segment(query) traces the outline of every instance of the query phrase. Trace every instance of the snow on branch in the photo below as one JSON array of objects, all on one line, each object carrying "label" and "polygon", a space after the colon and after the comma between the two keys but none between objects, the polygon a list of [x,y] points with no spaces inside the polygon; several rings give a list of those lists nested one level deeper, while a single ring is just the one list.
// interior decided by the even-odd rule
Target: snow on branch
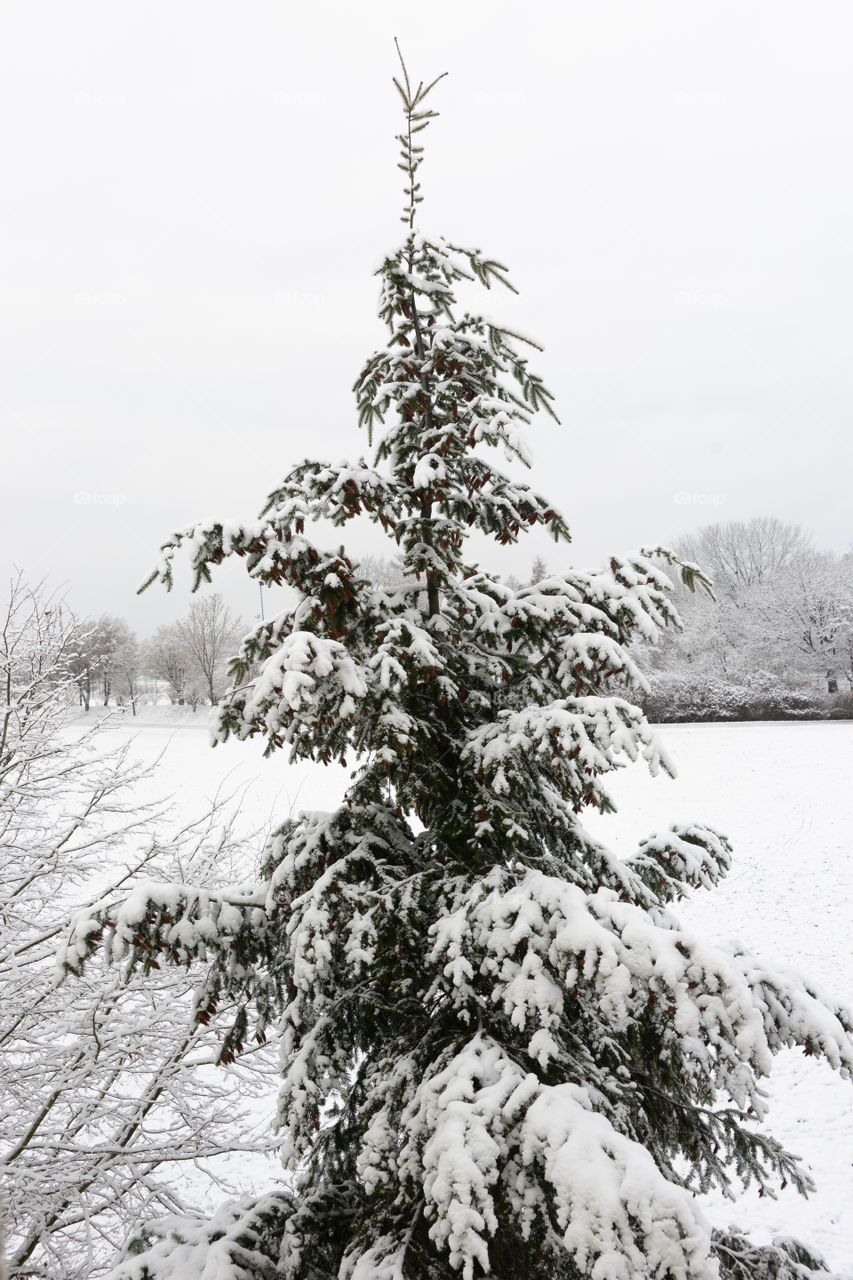
[{"label": "snow on branch", "polygon": [[107,960],[114,963],[130,957],[137,962],[146,952],[153,958],[162,951],[172,963],[184,963],[194,958],[207,959],[209,955],[229,947],[241,933],[263,931],[265,924],[263,892],[220,891],[180,884],[167,885],[144,881],[136,884],[127,898],[120,902],[100,901],[73,917],[68,936],[58,953],[57,969],[60,976],[66,972],[79,973],[85,961],[102,942]]},{"label": "snow on branch", "polygon": [[853,1080],[853,1010],[835,999],[793,970],[776,967],[770,969],[747,951],[739,948],[734,957],[750,988],[763,1019],[768,1043],[775,1052],[782,1047],[801,1047],[807,1056],[821,1055],[844,1078]]},{"label": "snow on branch", "polygon": [[355,715],[357,703],[367,695],[366,672],[352,657],[344,644],[306,630],[294,630],[282,637],[278,646],[249,685],[228,695],[217,711],[218,726],[214,733],[221,741],[231,733],[242,739],[263,731],[267,739],[267,751],[286,742],[292,746],[294,754],[315,754],[314,730],[317,720],[345,723]]},{"label": "snow on branch", "polygon": [[545,1068],[551,1058],[560,1057],[559,1036],[568,1001],[580,1000],[623,1034],[630,1025],[661,1017],[689,1040],[701,1074],[708,1074],[741,1105],[753,1104],[755,1092],[752,1070],[764,1075],[770,1068],[770,1047],[761,1014],[741,969],[726,952],[703,944],[669,921],[654,922],[646,911],[603,887],[591,895],[555,877],[531,870],[514,884],[497,871],[477,884],[463,902],[434,925],[431,958],[440,963],[461,1008],[477,1005],[475,974],[488,979],[490,1003],[501,1005],[515,1027],[529,1030],[527,1052]]},{"label": "snow on branch", "polygon": [[672,773],[668,759],[638,707],[616,697],[586,696],[559,700],[548,704],[499,713],[497,720],[469,732],[462,759],[480,777],[485,779],[497,797],[523,794],[538,758],[576,811],[588,803],[606,811],[612,803],[597,779],[620,766],[623,760],[636,761],[641,754],[653,775],[661,768]]},{"label": "snow on branch", "polygon": [[681,897],[687,889],[702,887],[710,889],[722,880],[731,867],[731,845],[725,836],[706,825],[673,823],[667,831],[648,837],[642,841],[637,852],[627,860],[629,866],[653,892],[660,901],[665,902]]},{"label": "snow on branch", "polygon": [[710,1230],[690,1195],[665,1179],[643,1146],[624,1137],[593,1106],[587,1089],[570,1083],[549,1087],[514,1062],[492,1038],[478,1033],[419,1085],[406,1117],[399,1163],[402,1176],[423,1182],[430,1236],[465,1280],[490,1269],[488,1243],[498,1228],[497,1201],[518,1220],[522,1238],[528,1240],[536,1227],[553,1219],[565,1247],[583,1274],[628,1277],[629,1267],[644,1275],[665,1274],[685,1280],[716,1280],[716,1268],[709,1258]]},{"label": "snow on branch", "polygon": [[294,1198],[286,1190],[272,1192],[257,1200],[228,1201],[218,1207],[209,1218],[194,1218],[187,1214],[170,1216],[147,1223],[125,1250],[125,1257],[109,1272],[109,1280],[232,1280],[273,1280],[282,1274],[277,1264],[281,1248],[281,1237],[294,1210]]}]

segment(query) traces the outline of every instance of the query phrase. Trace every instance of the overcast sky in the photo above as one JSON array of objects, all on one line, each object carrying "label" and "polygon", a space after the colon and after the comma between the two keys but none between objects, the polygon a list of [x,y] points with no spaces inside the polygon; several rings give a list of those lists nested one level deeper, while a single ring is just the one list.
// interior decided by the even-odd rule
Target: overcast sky
[{"label": "overcast sky", "polygon": [[[843,550],[851,544],[853,260],[853,79],[850,68],[853,9],[848,3],[586,1],[582,3],[314,3],[190,0],[3,0],[0,33],[3,198],[0,214],[0,513],[3,562],[67,585],[80,612],[125,614],[141,634],[186,610],[188,592],[134,594],[169,530],[199,517],[251,517],[290,466],[307,454],[335,460],[363,452],[350,389],[364,356],[381,340],[373,268],[401,235],[393,36],[398,35],[416,77],[450,73],[435,94],[441,116],[426,134],[423,227],[484,249],[508,263],[521,297],[485,295],[486,312],[537,337],[546,348],[538,366],[556,394],[562,427],[543,421],[533,429],[534,484],[565,513],[575,533],[570,559],[584,564],[718,520],[769,514],[804,523],[820,546]],[[246,617],[258,608],[255,589],[230,572],[219,583]],[[548,544],[528,539],[499,563],[520,574]],[[376,536],[352,526],[351,551],[378,550]]]}]

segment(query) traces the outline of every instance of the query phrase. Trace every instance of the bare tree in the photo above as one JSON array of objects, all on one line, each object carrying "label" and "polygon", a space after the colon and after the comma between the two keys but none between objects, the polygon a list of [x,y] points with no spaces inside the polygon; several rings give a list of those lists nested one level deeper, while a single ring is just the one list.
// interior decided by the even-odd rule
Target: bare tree
[{"label": "bare tree", "polygon": [[736,595],[746,589],[765,584],[812,549],[810,536],[797,524],[772,517],[756,517],[746,521],[732,521],[709,525],[679,540],[676,546],[679,554],[699,565],[712,577],[718,597],[724,594]]},{"label": "bare tree", "polygon": [[403,567],[402,557],[396,556],[389,558],[374,554],[368,554],[357,560],[356,567],[359,575],[379,588],[392,589],[403,584],[408,580]]},{"label": "bare tree", "polygon": [[140,649],[136,636],[128,630],[127,634],[116,650],[114,657],[114,668],[122,697],[126,697],[131,707],[132,715],[136,715],[139,692],[139,680],[141,669],[141,658]]},{"label": "bare tree", "polygon": [[75,701],[74,622],[42,588],[31,588],[14,580],[0,626],[0,991],[0,1196],[5,1212],[9,1277],[86,1280],[99,1274],[137,1216],[158,1205],[167,1212],[194,1198],[185,1170],[192,1170],[197,1192],[209,1191],[208,1162],[235,1150],[266,1149],[268,1139],[256,1140],[240,1096],[271,1092],[272,1060],[260,1046],[225,1073],[210,1071],[220,1052],[206,1025],[193,1016],[192,985],[186,973],[143,963],[126,992],[106,968],[56,986],[56,952],[72,920],[88,919],[90,904],[132,891],[139,875],[160,875],[165,866],[209,896],[222,866],[242,877],[246,865],[223,802],[161,843],[156,834],[163,815],[158,804],[140,805],[135,787],[148,773],[124,752],[104,749],[98,725],[79,735],[62,730]]},{"label": "bare tree", "polygon": [[0,615],[0,687],[2,699],[0,706],[0,788],[7,785],[8,771],[13,768],[18,743],[46,725],[53,726],[62,720],[75,699],[75,681],[70,670],[77,643],[77,623],[61,596],[48,591],[42,583],[32,586],[26,583],[22,573],[18,570],[10,581],[7,596]]},{"label": "bare tree", "polygon": [[131,641],[132,633],[125,619],[104,614],[98,619],[88,618],[77,626],[71,668],[76,679],[81,704],[87,712],[90,708],[92,695],[99,688],[103,706],[108,707],[118,672],[117,665],[118,653]]},{"label": "bare tree", "polygon": [[187,618],[177,624],[177,628],[184,641],[187,650],[204,681],[211,706],[216,704],[220,696],[219,689],[224,670],[226,658],[236,649],[244,628],[242,620],[233,614],[219,593],[214,593],[193,600]]},{"label": "bare tree", "polygon": [[100,652],[96,621],[92,618],[86,618],[75,627],[73,635],[73,646],[70,658],[69,670],[73,674],[79,697],[80,704],[87,713],[90,709],[92,695],[100,675]]},{"label": "bare tree", "polygon": [[183,633],[177,624],[160,626],[143,647],[142,664],[146,673],[168,684],[171,700],[182,705],[187,699],[193,683],[193,660]]},{"label": "bare tree", "polygon": [[815,551],[807,534],[797,525],[771,518],[711,525],[678,542],[678,553],[707,569],[715,584],[716,602],[678,591],[678,608],[685,624],[683,634],[665,640],[657,653],[650,654],[650,667],[686,678],[710,678],[740,685],[765,674],[790,687],[823,679],[827,693],[837,693],[842,672],[853,682],[853,557]]},{"label": "bare tree", "polygon": [[532,562],[529,583],[529,585],[534,585],[545,579],[548,575],[549,571],[547,563],[541,555],[537,555]]},{"label": "bare tree", "polygon": [[115,686],[126,682],[125,674],[136,638],[124,618],[115,616],[103,615],[98,624],[98,629],[101,639],[101,686],[104,706],[108,706],[110,697],[115,695]]},{"label": "bare tree", "polygon": [[811,551],[800,556],[776,575],[773,581],[767,584],[757,597],[756,609],[778,645],[787,648],[795,662],[825,679],[828,693],[838,693],[840,674],[850,672],[850,654],[853,649],[853,574],[848,560],[830,553]]}]

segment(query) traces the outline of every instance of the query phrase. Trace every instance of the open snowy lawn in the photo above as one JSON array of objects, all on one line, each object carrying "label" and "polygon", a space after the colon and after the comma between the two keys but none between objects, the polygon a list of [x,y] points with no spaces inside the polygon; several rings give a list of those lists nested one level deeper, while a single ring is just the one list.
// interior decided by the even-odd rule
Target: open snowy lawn
[{"label": "open snowy lawn", "polygon": [[111,722],[102,729],[104,743],[116,747],[133,740],[133,756],[152,764],[159,760],[155,772],[143,789],[145,799],[166,798],[173,805],[176,822],[200,813],[221,788],[225,794],[240,793],[240,811],[245,829],[284,819],[291,810],[332,808],[343,794],[349,772],[337,766],[289,765],[283,751],[265,760],[259,739],[243,743],[231,740],[211,748],[206,715],[201,711],[185,720],[145,719],[144,709],[138,718]]},{"label": "open snowy lawn", "polygon": [[[643,836],[676,820],[700,819],[726,832],[734,846],[734,868],[721,889],[680,904],[681,918],[710,938],[742,937],[762,958],[798,968],[850,1004],[853,996],[853,723],[666,725],[659,732],[678,768],[678,779],[650,779],[641,765],[624,771],[611,783],[618,814],[587,819],[591,829],[620,853],[630,853]],[[817,1193],[806,1202],[788,1189],[775,1201],[748,1193],[735,1205],[715,1196],[706,1207],[719,1226],[735,1221],[764,1239],[779,1233],[798,1235],[824,1253],[832,1265],[853,1275],[853,1085],[838,1080],[830,1069],[797,1051],[779,1056],[770,1089],[770,1128],[786,1146],[803,1156],[817,1184]],[[342,791],[346,775],[339,768],[289,767],[281,757],[264,760],[255,744],[227,743],[211,751],[203,724],[168,726],[133,722],[105,730],[117,743],[136,733],[135,752],[149,760],[164,753],[151,793],[171,793],[181,813],[196,812],[224,780],[228,787],[252,783],[242,805],[248,822],[254,825],[295,808],[332,808]]]}]

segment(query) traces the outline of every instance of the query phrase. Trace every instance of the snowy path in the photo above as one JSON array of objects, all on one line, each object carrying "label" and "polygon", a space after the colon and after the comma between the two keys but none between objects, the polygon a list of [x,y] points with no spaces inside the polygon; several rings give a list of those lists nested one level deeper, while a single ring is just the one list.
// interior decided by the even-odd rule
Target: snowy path
[{"label": "snowy path", "polygon": [[[701,894],[681,906],[681,916],[707,936],[742,937],[759,956],[799,968],[835,995],[853,1003],[853,723],[668,725],[659,731],[679,769],[678,779],[650,779],[640,766],[622,772],[611,786],[620,812],[587,820],[591,829],[619,852],[629,853],[644,835],[675,820],[701,819],[725,831],[734,845],[734,866],[728,881],[713,894]],[[778,1233],[798,1235],[823,1252],[834,1267],[853,1271],[853,1085],[838,1080],[830,1070],[797,1052],[780,1055],[770,1087],[770,1128],[785,1145],[803,1156],[817,1184],[817,1193],[806,1202],[787,1189],[774,1201],[748,1193],[735,1205],[717,1197],[708,1202],[708,1213],[719,1226],[735,1221],[764,1239]],[[340,768],[290,767],[281,758],[263,759],[257,746],[229,742],[210,751],[204,724],[130,724],[105,731],[119,742],[135,731],[137,754],[149,760],[164,752],[152,793],[173,792],[181,813],[196,812],[224,779],[229,788],[252,782],[241,807],[253,826],[295,808],[332,808],[343,789],[346,774]]]}]

